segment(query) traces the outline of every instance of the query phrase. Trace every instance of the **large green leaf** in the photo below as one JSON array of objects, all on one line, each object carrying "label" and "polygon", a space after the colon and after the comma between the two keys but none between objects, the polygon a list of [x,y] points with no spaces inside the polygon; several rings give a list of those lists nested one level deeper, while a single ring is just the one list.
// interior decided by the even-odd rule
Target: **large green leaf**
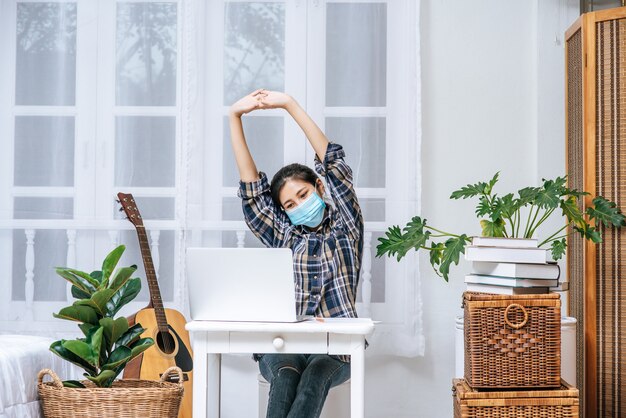
[{"label": "large green leaf", "polygon": [[488,184],[484,182],[480,182],[475,184],[469,184],[456,191],[452,192],[450,199],[460,199],[460,198],[464,199],[481,195],[487,194],[486,191],[488,187]]},{"label": "large green leaf", "polygon": [[57,318],[76,321],[85,323],[94,324],[94,325],[98,323],[98,317],[94,309],[88,306],[78,306],[74,305],[72,306],[66,307],[60,310],[58,314],[53,314],[53,316]]},{"label": "large green leaf", "polygon": [[121,317],[116,319],[108,318],[109,317],[100,319],[100,324],[104,330],[104,334],[107,346],[107,351],[111,351],[111,349],[116,342],[124,333],[128,331],[129,327],[128,321],[125,317]]},{"label": "large green leaf", "polygon": [[88,362],[65,348],[63,345],[67,340],[60,340],[52,343],[50,347],[50,351],[51,351],[60,357],[82,368],[86,371],[90,373],[96,373],[96,368]]},{"label": "large green leaf", "polygon": [[411,248],[417,251],[423,246],[424,246],[432,233],[429,231],[424,231],[424,227],[426,226],[426,219],[422,220],[419,216],[414,216],[407,224],[403,229],[404,233],[405,245],[408,247],[407,250]]},{"label": "large green leaf", "polygon": [[75,275],[85,280],[91,284],[94,288],[97,288],[100,282],[89,274],[85,272],[71,268],[65,268],[66,271]]},{"label": "large green leaf", "polygon": [[74,380],[66,380],[62,382],[64,387],[73,388],[86,388],[81,382]]},{"label": "large green leaf", "polygon": [[115,341],[116,347],[123,345],[130,346],[139,339],[139,336],[146,330],[139,324],[135,324],[129,328],[119,339]]},{"label": "large green leaf", "polygon": [[112,296],[107,305],[107,317],[113,317],[122,307],[135,298],[141,289],[141,282],[139,278],[134,278],[127,281],[125,285],[117,292]]},{"label": "large green leaf", "polygon": [[137,341],[130,346],[131,352],[131,359],[134,358],[141,353],[149,348],[154,344],[154,340],[152,338],[148,337],[146,338],[142,338]]},{"label": "large green leaf", "polygon": [[497,172],[488,183],[486,189],[485,187],[485,192],[486,194],[490,194],[492,191],[494,186],[497,182],[499,178],[499,172]]},{"label": "large green leaf", "polygon": [[102,267],[102,275],[101,288],[107,288],[110,275],[114,270],[125,249],[125,245],[119,245],[108,254],[103,262]]},{"label": "large green leaf", "polygon": [[96,291],[96,286],[92,285],[91,281],[86,279],[82,276],[78,276],[71,271],[71,269],[60,267],[55,268],[56,273],[71,283],[79,289],[84,292],[90,295]]},{"label": "large green leaf", "polygon": [[535,198],[535,204],[543,209],[550,209],[555,208],[558,206],[564,191],[565,178],[561,177],[558,177],[554,180],[550,180],[542,179],[544,183],[542,188],[540,188]]},{"label": "large green leaf", "polygon": [[475,212],[477,217],[481,217],[491,212],[491,205],[487,197],[488,196],[481,196],[479,200],[479,203],[476,208]]},{"label": "large green leaf", "polygon": [[136,265],[133,265],[129,267],[124,267],[116,270],[110,280],[109,289],[113,290],[113,292],[117,292],[121,287],[125,285],[135,271],[136,271],[137,267]]},{"label": "large green leaf", "polygon": [[458,265],[460,254],[464,254],[464,250],[466,245],[470,240],[465,234],[460,235],[462,236],[449,238],[445,243],[445,248],[443,251],[443,255],[441,260],[441,264],[439,270],[442,274],[445,280],[448,281],[449,268],[452,262],[453,264]]},{"label": "large green leaf", "polygon": [[522,207],[535,201],[536,198],[539,193],[540,189],[537,187],[527,187],[519,190],[518,193],[519,197],[518,202],[518,207]]},{"label": "large green leaf", "polygon": [[126,363],[131,359],[132,351],[131,349],[125,346],[120,346],[113,351],[107,360],[106,364],[102,365],[102,369],[110,370],[114,370],[120,366]]},{"label": "large green leaf", "polygon": [[114,376],[115,378],[115,372],[110,370],[102,370],[97,376],[93,376],[85,374],[85,377],[91,381],[99,387],[105,387],[109,386],[105,383]]},{"label": "large green leaf", "polygon": [[63,343],[63,347],[70,351],[96,368],[100,367],[100,354],[103,335],[103,327],[92,328],[87,336],[86,341],[74,340],[66,341]]},{"label": "large green leaf", "polygon": [[590,240],[595,243],[599,243],[602,242],[601,234],[598,230],[591,226],[585,223],[582,227],[577,226],[573,226],[573,229],[580,233],[583,238]]},{"label": "large green leaf", "polygon": [[626,220],[619,207],[617,207],[616,203],[608,200],[601,196],[597,196],[592,201],[595,207],[588,207],[586,211],[590,218],[596,220],[596,227],[603,223],[605,227],[613,226],[618,227],[626,226]]},{"label": "large green leaf", "polygon": [[71,289],[71,293],[74,298],[77,299],[88,299],[91,297],[91,293],[86,292],[80,289],[74,285],[72,285]]},{"label": "large green leaf", "polygon": [[103,289],[97,291],[93,293],[90,299],[83,299],[75,302],[74,305],[82,305],[91,307],[101,318],[107,314],[107,304],[111,299],[115,292],[110,289]]},{"label": "large green leaf", "polygon": [[505,223],[503,219],[500,218],[495,221],[484,220],[480,220],[480,224],[482,229],[482,236],[489,237],[504,237]]},{"label": "large green leaf", "polygon": [[408,250],[402,233],[399,226],[391,226],[385,233],[385,237],[379,237],[378,240],[381,243],[377,245],[377,257],[387,254],[390,256],[397,256],[397,261],[400,261],[404,256]]},{"label": "large green leaf", "polygon": [[513,198],[513,194],[510,193],[500,198],[494,198],[493,211],[490,216],[492,221],[495,221],[501,218],[510,218],[516,209],[517,211],[516,202]]},{"label": "large green leaf", "polygon": [[78,326],[86,337],[87,337],[92,330],[93,328],[97,328],[99,326],[97,325],[96,325],[88,323],[81,323],[83,324],[79,324]]}]

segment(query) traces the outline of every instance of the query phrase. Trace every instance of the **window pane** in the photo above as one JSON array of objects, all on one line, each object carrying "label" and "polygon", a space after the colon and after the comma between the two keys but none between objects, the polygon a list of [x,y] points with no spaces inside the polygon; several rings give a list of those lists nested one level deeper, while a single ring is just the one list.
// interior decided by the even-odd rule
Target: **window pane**
[{"label": "window pane", "polygon": [[[268,177],[268,181],[271,181],[272,176],[283,166],[284,158],[283,144],[284,130],[283,117],[278,116],[272,117],[251,116],[242,118],[242,122],[248,146],[256,164],[257,169],[266,173]],[[223,158],[223,186],[230,187],[238,187],[240,178],[232,150],[228,116],[223,118],[224,127]]]},{"label": "window pane", "polygon": [[229,106],[240,98],[259,88],[284,92],[285,35],[285,3],[263,2],[227,2],[225,6],[224,85],[224,105]]},{"label": "window pane", "polygon": [[326,117],[326,134],[331,141],[342,145],[346,153],[346,161],[353,170],[354,179],[356,187],[385,187],[386,149],[385,143],[386,131],[386,119],[382,117]]},{"label": "window pane", "polygon": [[116,101],[117,105],[176,106],[177,39],[177,3],[117,3]]},{"label": "window pane", "polygon": [[385,221],[385,199],[379,198],[358,198],[359,204],[361,207],[364,219],[366,221],[374,222],[375,221]]},{"label": "window pane", "polygon": [[227,221],[243,221],[244,219],[242,207],[242,200],[238,197],[227,197],[222,199],[222,220]]},{"label": "window pane", "polygon": [[385,3],[327,3],[326,63],[326,106],[386,106],[386,68],[387,16]]},{"label": "window pane", "polygon": [[66,198],[30,197],[16,197],[14,200],[14,211],[13,215],[14,219],[73,219],[73,198]]},{"label": "window pane", "polygon": [[[222,234],[222,248],[237,248],[237,235],[235,231],[224,231]],[[244,246],[246,248],[265,248],[264,244],[250,231],[245,231]]]},{"label": "window pane", "polygon": [[115,185],[125,187],[173,187],[175,183],[175,117],[120,116],[116,118],[115,169]]},{"label": "window pane", "polygon": [[16,116],[15,122],[14,186],[74,186],[74,117],[38,116]]},{"label": "window pane", "polygon": [[[139,212],[144,220],[173,220],[175,215],[175,198],[149,197],[140,197],[134,196],[134,199]],[[114,201],[114,213],[113,218],[118,219],[126,219],[126,214],[120,210],[122,206]]]},{"label": "window pane", "polygon": [[16,48],[16,105],[75,105],[76,58],[76,22],[77,10],[76,3],[17,3]]}]

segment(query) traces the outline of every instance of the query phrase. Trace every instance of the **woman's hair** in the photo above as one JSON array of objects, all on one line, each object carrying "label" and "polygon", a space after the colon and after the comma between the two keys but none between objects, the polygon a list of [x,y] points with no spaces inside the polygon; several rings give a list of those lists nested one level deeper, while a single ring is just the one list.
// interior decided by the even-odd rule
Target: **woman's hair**
[{"label": "woman's hair", "polygon": [[280,169],[272,178],[270,186],[271,196],[277,207],[282,208],[282,205],[279,198],[279,194],[287,180],[296,179],[312,184],[315,188],[318,177],[314,171],[309,167],[305,165],[297,163],[292,163]]}]

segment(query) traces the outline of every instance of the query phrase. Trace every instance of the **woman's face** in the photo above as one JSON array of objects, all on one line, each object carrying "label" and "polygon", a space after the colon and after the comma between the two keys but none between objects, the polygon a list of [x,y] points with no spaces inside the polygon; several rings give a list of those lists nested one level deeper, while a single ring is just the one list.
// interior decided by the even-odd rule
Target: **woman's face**
[{"label": "woman's face", "polygon": [[[310,196],[310,194],[316,192],[316,187],[309,183],[303,180],[290,178],[285,182],[279,193],[279,198],[282,208],[288,211],[293,209],[299,205]],[[324,187],[321,179],[316,179],[317,191],[320,197],[322,197],[324,193]]]}]

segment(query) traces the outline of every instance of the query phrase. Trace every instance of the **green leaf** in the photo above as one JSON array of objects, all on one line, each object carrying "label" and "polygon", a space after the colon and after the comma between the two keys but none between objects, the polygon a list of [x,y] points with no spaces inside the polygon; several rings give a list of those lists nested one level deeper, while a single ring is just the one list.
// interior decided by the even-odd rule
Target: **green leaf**
[{"label": "green leaf", "polygon": [[518,202],[518,207],[522,207],[535,201],[536,198],[539,193],[540,189],[536,187],[527,187],[519,190],[518,193],[519,197]]},{"label": "green leaf", "polygon": [[74,380],[66,380],[62,382],[64,387],[73,388],[86,388],[81,382]]},{"label": "green leaf", "polygon": [[113,351],[109,357],[106,363],[102,367],[102,369],[109,370],[114,370],[120,366],[126,363],[131,359],[132,351],[131,349],[125,346],[120,346]]},{"label": "green leaf", "polygon": [[479,200],[479,203],[475,211],[477,217],[481,217],[491,212],[491,206],[486,196],[481,196]]},{"label": "green leaf", "polygon": [[133,265],[129,267],[124,267],[117,270],[115,272],[110,280],[109,289],[113,290],[113,292],[117,292],[121,287],[125,285],[135,271],[136,271],[137,267],[136,265]]},{"label": "green leaf", "polygon": [[513,194],[509,193],[501,198],[494,198],[493,212],[491,216],[492,221],[502,218],[510,218],[517,209],[516,202],[513,198]]},{"label": "green leaf", "polygon": [[542,179],[544,183],[543,187],[539,189],[534,202],[536,205],[543,209],[550,209],[555,208],[559,205],[560,197],[563,193],[565,180],[563,177],[558,177],[554,180],[548,180]]},{"label": "green leaf", "polygon": [[580,233],[583,238],[588,239],[595,243],[599,243],[603,241],[602,240],[600,232],[596,229],[585,223],[582,227],[577,226],[573,226],[573,229]]},{"label": "green leaf", "polygon": [[569,223],[573,222],[577,225],[581,226],[585,221],[581,212],[578,206],[576,197],[571,196],[566,199],[560,200],[560,206],[562,210],[562,214],[566,217]]},{"label": "green leaf", "polygon": [[102,267],[102,280],[100,284],[102,289],[108,287],[108,283],[110,275],[114,270],[125,249],[125,245],[119,245],[108,254],[103,262]]},{"label": "green leaf", "polygon": [[379,237],[378,240],[381,243],[377,245],[377,257],[382,257],[385,253],[389,256],[397,256],[397,261],[400,261],[404,256],[408,250],[408,248],[405,243],[402,233],[399,226],[391,226],[385,233],[385,237]]},{"label": "green leaf", "polygon": [[98,326],[88,323],[82,323],[84,324],[79,324],[78,326],[86,337],[87,337],[92,330],[92,328],[96,328]]},{"label": "green leaf", "polygon": [[464,250],[466,245],[470,240],[464,233],[459,237],[453,237],[446,240],[440,267],[439,270],[442,274],[445,280],[448,281],[449,270],[451,263],[458,265],[460,254],[464,254]]},{"label": "green leaf", "polygon": [[107,387],[105,383],[108,380],[115,376],[115,372],[110,370],[103,370],[96,376],[85,375],[85,377],[91,381],[99,387]]},{"label": "green leaf", "polygon": [[129,280],[128,280],[126,284],[117,292],[113,295],[107,304],[107,316],[112,317],[125,305],[137,296],[141,289],[141,282],[139,278],[134,278]]},{"label": "green leaf", "polygon": [[499,176],[499,172],[497,172],[489,182],[487,186],[486,185],[484,194],[490,194],[493,189],[494,185],[497,183]]},{"label": "green leaf", "polygon": [[128,331],[129,327],[128,321],[125,317],[121,317],[116,319],[108,318],[102,318],[99,322],[104,330],[104,336],[107,343],[107,351],[111,351],[112,347],[123,334]]},{"label": "green leaf", "polygon": [[91,284],[93,288],[97,288],[99,284],[99,281],[94,278],[89,274],[85,272],[71,268],[66,268],[63,270],[65,270],[70,273],[74,274],[74,275],[83,279]]},{"label": "green leaf", "polygon": [[57,315],[53,313],[53,316],[57,318],[76,321],[85,323],[94,324],[94,325],[98,323],[98,318],[96,313],[91,307],[87,306],[74,306],[76,305],[62,308]]},{"label": "green leaf", "polygon": [[405,241],[405,245],[409,248],[408,249],[412,248],[418,251],[421,247],[425,245],[431,234],[431,231],[424,231],[424,227],[426,226],[426,219],[422,220],[419,216],[414,216],[407,224],[403,229],[404,233],[403,237]]},{"label": "green leaf", "polygon": [[[441,263],[443,256],[443,251],[445,247],[444,243],[439,243],[431,245],[430,256],[430,262],[433,267]],[[439,272],[435,270],[439,276]]]},{"label": "green leaf", "polygon": [[488,194],[486,191],[489,186],[484,182],[480,182],[475,184],[469,184],[456,191],[452,192],[450,199],[457,199],[462,198],[464,199],[481,195]]},{"label": "green leaf", "polygon": [[72,296],[77,299],[88,299],[91,297],[91,293],[86,292],[80,289],[74,285],[72,285],[71,290]]},{"label": "green leaf", "polygon": [[116,342],[116,347],[123,345],[130,347],[133,343],[139,339],[139,336],[146,330],[139,324],[135,324],[128,329]]},{"label": "green leaf", "polygon": [[606,227],[614,226],[619,227],[626,226],[626,221],[624,216],[621,212],[620,208],[617,207],[616,203],[608,200],[601,196],[597,196],[592,201],[594,207],[588,207],[586,211],[590,218],[596,220],[596,228],[602,224]]},{"label": "green leaf", "polygon": [[55,268],[56,273],[71,283],[83,292],[84,292],[90,295],[96,291],[96,286],[92,285],[91,281],[86,279],[82,276],[78,276],[71,271],[71,269],[60,267]]},{"label": "green leaf", "polygon": [[107,304],[111,299],[114,293],[111,289],[103,289],[97,291],[93,293],[90,299],[83,299],[75,302],[74,305],[77,306],[90,306],[101,318],[107,314]]},{"label": "green leaf", "polygon": [[149,338],[142,338],[137,341],[130,346],[131,352],[131,359],[135,358],[138,355],[149,348],[154,344],[154,340],[152,338],[148,337]]},{"label": "green leaf", "polygon": [[551,247],[551,251],[552,257],[555,260],[559,260],[565,254],[567,245],[566,240],[567,239],[563,238],[559,240],[552,241]]},{"label": "green leaf", "polygon": [[63,343],[63,347],[70,351],[96,368],[98,368],[100,363],[100,354],[103,335],[103,327],[94,327],[89,332],[86,338],[86,341],[74,340],[66,341]]},{"label": "green leaf", "polygon": [[96,373],[96,368],[88,362],[65,348],[63,345],[67,340],[60,340],[52,343],[50,347],[50,351],[62,358],[82,368],[86,371],[90,373]]},{"label": "green leaf", "polygon": [[481,220],[480,223],[482,230],[482,236],[487,237],[504,237],[505,223],[504,219],[498,219],[497,221]]}]

